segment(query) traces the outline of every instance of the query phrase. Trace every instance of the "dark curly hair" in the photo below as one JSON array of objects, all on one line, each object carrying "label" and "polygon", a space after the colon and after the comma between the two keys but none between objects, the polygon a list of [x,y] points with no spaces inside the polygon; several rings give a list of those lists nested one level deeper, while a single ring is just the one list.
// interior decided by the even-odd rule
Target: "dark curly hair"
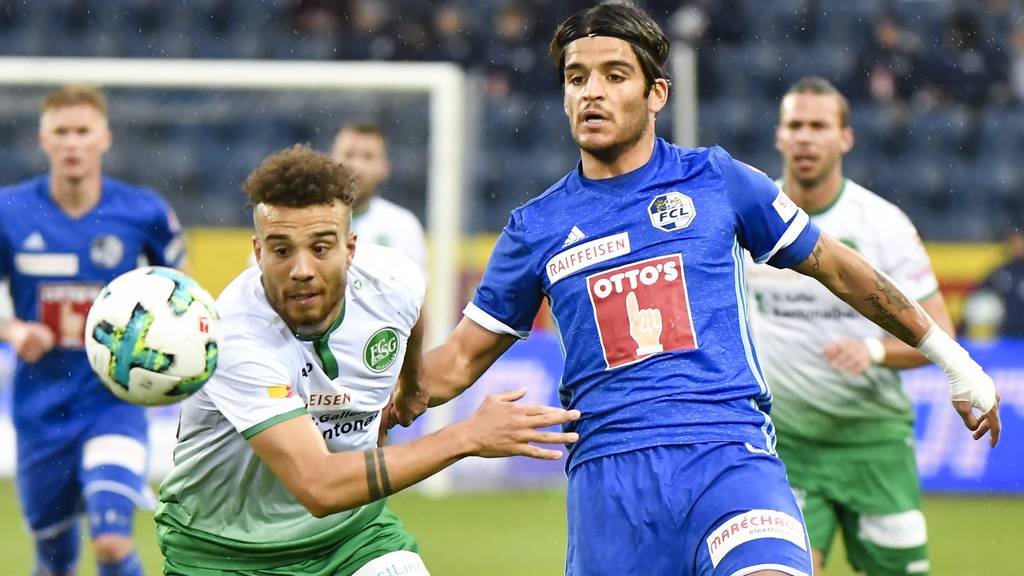
[{"label": "dark curly hair", "polygon": [[669,41],[660,27],[646,12],[626,0],[606,0],[596,6],[576,12],[561,23],[555,32],[549,47],[549,55],[558,68],[560,82],[564,83],[565,50],[570,43],[581,38],[591,36],[607,36],[621,39],[629,43],[640,64],[648,91],[656,79],[670,80],[665,66],[669,53]]},{"label": "dark curly hair", "polygon": [[331,204],[338,201],[347,206],[351,206],[353,202],[354,180],[352,172],[347,168],[305,145],[297,144],[289,148],[281,150],[270,155],[248,176],[242,186],[252,206],[259,204],[296,208],[322,204]]}]

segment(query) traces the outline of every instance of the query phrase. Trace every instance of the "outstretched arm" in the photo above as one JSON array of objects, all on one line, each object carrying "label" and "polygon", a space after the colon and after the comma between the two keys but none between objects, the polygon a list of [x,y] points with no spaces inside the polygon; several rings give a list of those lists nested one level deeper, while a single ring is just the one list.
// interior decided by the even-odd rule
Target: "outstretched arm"
[{"label": "outstretched arm", "polygon": [[[956,409],[977,440],[991,430],[990,443],[993,447],[999,439],[998,397],[991,379],[948,334],[935,324],[922,307],[908,297],[883,273],[879,271],[853,250],[822,233],[809,257],[793,269],[818,280],[840,298],[860,313],[903,342],[916,348],[918,352],[943,369],[950,381],[951,398]],[[979,409],[983,414],[980,419],[973,414],[972,407]]]},{"label": "outstretched arm", "polygon": [[576,433],[544,432],[539,429],[578,419],[579,412],[541,406],[515,404],[525,393],[525,389],[489,396],[471,418],[407,444],[356,452],[329,452],[316,426],[306,417],[296,417],[269,427],[248,440],[255,452],[291,492],[314,516],[321,517],[375,501],[423,480],[467,456],[496,457],[520,455],[543,459],[558,459],[561,451],[541,448],[530,443],[560,444],[573,443],[578,439]]},{"label": "outstretched arm", "polygon": [[[930,362],[915,348],[894,337],[890,336],[878,339],[870,338],[861,340],[849,338],[842,338],[826,344],[823,350],[825,359],[835,368],[851,374],[860,374],[874,364],[897,370],[916,368]],[[955,329],[947,309],[941,292],[937,292],[918,302],[931,319],[945,332],[951,336],[955,335]]]},{"label": "outstretched arm", "polygon": [[443,344],[427,353],[424,357],[421,369],[421,385],[429,393],[431,406],[442,404],[450,400],[472,385],[491,365],[515,343],[516,337],[506,334],[497,334],[482,327],[474,321],[464,317]]}]

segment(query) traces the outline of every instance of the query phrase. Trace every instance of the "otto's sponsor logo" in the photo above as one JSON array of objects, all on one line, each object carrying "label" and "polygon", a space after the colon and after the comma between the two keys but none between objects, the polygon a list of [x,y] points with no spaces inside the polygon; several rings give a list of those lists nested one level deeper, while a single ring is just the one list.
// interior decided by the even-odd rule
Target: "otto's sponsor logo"
[{"label": "otto's sponsor logo", "polygon": [[803,523],[799,520],[783,511],[759,509],[737,515],[727,520],[712,532],[705,540],[713,565],[717,566],[727,553],[739,545],[756,539],[771,538],[786,540],[793,543],[803,550],[807,550]]},{"label": "otto's sponsor logo", "polygon": [[621,294],[627,290],[635,290],[641,286],[654,286],[658,281],[673,282],[678,280],[680,275],[679,262],[670,260],[661,263],[645,265],[641,268],[635,266],[618,273],[607,276],[598,277],[593,283],[594,296],[602,300],[613,294]]},{"label": "otto's sponsor logo", "polygon": [[630,241],[627,231],[618,234],[593,240],[579,245],[555,255],[546,263],[545,267],[549,282],[553,284],[563,278],[592,265],[619,256],[630,253]]},{"label": "otto's sponsor logo", "polygon": [[364,362],[369,369],[375,372],[383,372],[393,365],[398,356],[399,342],[397,331],[393,328],[388,327],[379,330],[372,335],[367,342],[364,349]]},{"label": "otto's sponsor logo", "polygon": [[84,348],[84,332],[86,319],[93,301],[102,289],[102,285],[83,283],[47,283],[39,285],[38,296],[39,321],[49,327],[57,338],[57,346],[65,348]]},{"label": "otto's sponsor logo", "polygon": [[677,191],[672,191],[655,197],[648,206],[648,211],[651,223],[654,227],[667,232],[680,230],[690,226],[696,215],[696,210],[692,199],[688,196]]},{"label": "otto's sponsor logo", "polygon": [[326,394],[320,393],[311,393],[306,404],[307,408],[316,407],[345,406],[352,402],[351,394],[346,391],[341,393]]},{"label": "otto's sponsor logo", "polygon": [[588,292],[594,311],[595,321],[607,366],[613,368],[631,363],[661,352],[695,349],[697,345],[687,294],[682,255],[674,254],[628,264],[587,277]]}]

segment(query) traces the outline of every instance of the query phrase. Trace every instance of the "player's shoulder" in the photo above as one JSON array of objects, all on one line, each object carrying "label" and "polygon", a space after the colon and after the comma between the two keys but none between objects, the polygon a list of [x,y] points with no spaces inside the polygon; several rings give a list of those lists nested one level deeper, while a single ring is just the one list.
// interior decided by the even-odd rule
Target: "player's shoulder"
[{"label": "player's shoulder", "polygon": [[886,220],[910,223],[910,219],[900,207],[875,192],[856,182],[847,178],[844,182],[842,194],[848,204],[855,207],[859,212],[871,215],[873,220],[881,224]]},{"label": "player's shoulder", "polygon": [[102,181],[102,191],[106,202],[130,214],[143,217],[163,217],[168,210],[168,206],[163,196],[151,188],[126,182],[116,178],[104,175]]},{"label": "player's shoulder", "polygon": [[717,182],[722,183],[735,182],[738,177],[740,183],[745,183],[751,178],[770,180],[762,170],[735,158],[725,149],[718,145],[690,148],[660,141],[663,148],[663,164],[669,163],[677,170],[679,178],[690,181],[702,181],[710,184]]},{"label": "player's shoulder", "polygon": [[40,185],[45,185],[47,181],[45,174],[17,182],[0,186],[0,195],[17,194],[23,194],[28,192],[37,190]]},{"label": "player's shoulder", "polygon": [[150,188],[142,185],[133,184],[112,176],[104,175],[102,181],[103,192],[107,194],[111,194],[141,197],[154,197],[158,196],[156,192]]},{"label": "player's shoulder", "polygon": [[[366,289],[396,297],[407,296],[418,302],[422,302],[425,289],[425,280],[422,272],[417,264],[403,252],[394,248],[372,244],[358,244],[349,273],[348,282],[351,288]],[[360,286],[354,286],[358,282]]]},{"label": "player's shoulder", "polygon": [[373,209],[380,211],[381,214],[391,218],[396,218],[404,220],[415,220],[418,224],[419,220],[411,210],[383,197],[377,196],[371,200]]},{"label": "player's shoulder", "polygon": [[251,330],[255,333],[266,332],[266,327],[278,323],[280,318],[268,303],[261,281],[261,273],[258,266],[253,265],[245,269],[227,285],[215,301],[224,331],[241,332]]},{"label": "player's shoulder", "polygon": [[24,201],[47,187],[47,176],[39,176],[11,184],[0,186],[0,209],[16,209],[19,207],[27,206]]}]

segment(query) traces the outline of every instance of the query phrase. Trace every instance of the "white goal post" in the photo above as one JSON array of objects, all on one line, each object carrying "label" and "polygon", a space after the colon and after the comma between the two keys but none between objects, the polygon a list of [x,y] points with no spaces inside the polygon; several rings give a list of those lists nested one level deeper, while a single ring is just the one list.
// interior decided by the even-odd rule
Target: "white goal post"
[{"label": "white goal post", "polygon": [[367,90],[426,93],[429,98],[429,148],[427,155],[427,228],[430,240],[428,270],[429,286],[426,305],[426,345],[439,344],[450,332],[457,313],[458,246],[460,242],[465,181],[466,133],[466,81],[464,72],[453,63],[353,62],[223,60],[3,57],[0,61],[0,86],[33,86],[84,83],[110,87],[185,89],[305,90]]}]

